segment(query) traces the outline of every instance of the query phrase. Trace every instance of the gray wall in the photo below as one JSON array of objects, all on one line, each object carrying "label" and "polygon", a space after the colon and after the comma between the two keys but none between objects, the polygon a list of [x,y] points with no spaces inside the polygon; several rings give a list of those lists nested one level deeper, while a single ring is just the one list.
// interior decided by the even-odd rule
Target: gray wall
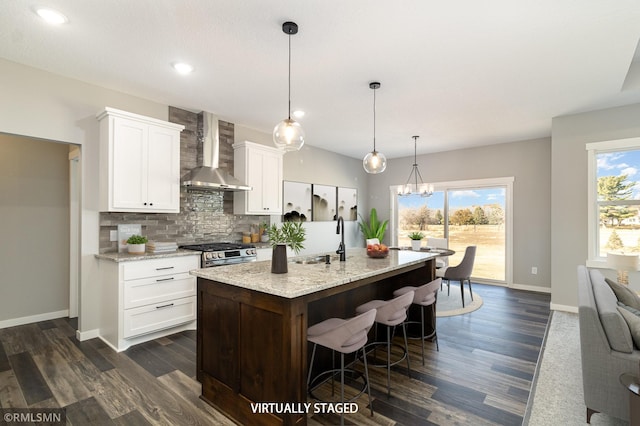
[{"label": "gray wall", "polygon": [[[551,228],[552,236],[551,250],[552,258],[552,307],[577,307],[577,265],[584,264],[588,256],[587,235],[588,230],[587,215],[587,152],[585,148],[586,143],[636,137],[640,136],[640,104],[553,118],[552,127],[552,205],[551,214],[552,224]],[[636,273],[629,278],[632,284],[639,279]]]},{"label": "gray wall", "polygon": [[22,137],[0,134],[0,224],[0,272],[0,322],[21,317],[69,310],[69,145]]},{"label": "gray wall", "polygon": [[[513,192],[513,284],[528,287],[539,287],[547,291],[551,286],[550,222],[551,200],[550,196],[551,180],[551,140],[546,138],[541,139],[494,145],[470,149],[444,152],[418,156],[418,166],[425,182],[439,182],[504,177],[514,177]],[[413,156],[404,158],[388,160],[388,168],[383,174],[369,176],[370,195],[369,204],[377,209],[379,214],[386,219],[390,217],[390,207],[389,186],[405,183],[413,163]],[[538,275],[531,275],[531,266],[538,266]]]},{"label": "gray wall", "polygon": [[95,116],[98,111],[108,106],[160,119],[167,119],[168,107],[159,103],[60,76],[5,60],[0,59],[0,122],[0,132],[71,143],[81,145],[82,192],[80,253],[81,259],[79,331],[82,337],[95,337],[98,324],[100,305],[95,283],[97,264],[95,257],[99,244],[98,183],[98,124]]}]

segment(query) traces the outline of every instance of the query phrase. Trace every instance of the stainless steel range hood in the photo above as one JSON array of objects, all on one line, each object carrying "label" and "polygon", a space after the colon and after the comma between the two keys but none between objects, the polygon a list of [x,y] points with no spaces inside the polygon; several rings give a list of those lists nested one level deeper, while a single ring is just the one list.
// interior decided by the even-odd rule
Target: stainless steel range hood
[{"label": "stainless steel range hood", "polygon": [[219,146],[220,142],[219,137],[218,118],[209,113],[203,112],[203,166],[193,169],[187,179],[183,182],[183,186],[194,189],[218,191],[245,191],[252,190],[252,187],[245,184],[224,170],[218,168],[219,164]]}]

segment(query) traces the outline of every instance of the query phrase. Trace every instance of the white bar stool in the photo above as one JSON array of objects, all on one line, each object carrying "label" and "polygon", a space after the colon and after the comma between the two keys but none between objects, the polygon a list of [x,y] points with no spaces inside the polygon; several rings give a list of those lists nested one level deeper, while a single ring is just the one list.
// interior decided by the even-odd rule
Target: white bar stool
[{"label": "white bar stool", "polygon": [[[376,367],[387,367],[387,392],[390,397],[390,367],[397,364],[406,358],[408,376],[411,377],[407,338],[406,331],[404,323],[407,317],[407,308],[411,305],[414,295],[414,291],[409,291],[403,295],[387,301],[381,300],[373,300],[357,307],[355,312],[360,313],[375,309],[377,310],[375,321],[377,324],[381,324],[387,326],[387,337],[386,342],[374,342],[366,346],[373,346],[375,351],[376,346],[385,345],[387,348],[387,360],[386,364],[370,364]],[[402,325],[404,340],[403,357],[391,363],[391,354],[392,338],[391,329],[398,325]],[[365,359],[367,355],[365,346],[364,353]]]},{"label": "white bar stool", "polygon": [[[312,394],[314,387],[322,382],[322,378],[330,374],[333,388],[333,379],[336,372],[340,370],[341,384],[341,403],[344,403],[344,378],[345,372],[344,355],[356,352],[363,348],[366,344],[368,339],[368,332],[374,323],[376,315],[376,309],[371,309],[353,318],[347,320],[338,318],[331,318],[307,328],[307,341],[314,343],[312,353],[307,383],[309,394],[316,399],[321,400]],[[339,370],[334,368],[321,373],[312,380],[311,375],[317,344],[341,353],[341,365]],[[352,400],[360,396],[366,388],[369,398],[369,404],[372,417],[373,411],[369,381],[367,361],[365,355],[364,360],[364,388]],[[341,424],[344,424],[344,413],[341,413]],[[354,370],[348,370],[352,373],[358,373]]]},{"label": "white bar stool", "polygon": [[[436,308],[434,307],[432,314],[432,332],[425,336],[425,309],[430,306],[436,305],[437,299],[437,294],[442,282],[442,278],[438,278],[430,282],[419,287],[407,286],[394,291],[394,296],[400,296],[410,291],[414,291],[414,295],[413,304],[421,306],[421,331],[420,338],[422,342],[422,364],[425,365],[424,342],[425,339],[433,338],[436,344],[437,351],[439,351],[438,339],[436,329]],[[409,321],[407,324],[415,323],[415,321]]]}]

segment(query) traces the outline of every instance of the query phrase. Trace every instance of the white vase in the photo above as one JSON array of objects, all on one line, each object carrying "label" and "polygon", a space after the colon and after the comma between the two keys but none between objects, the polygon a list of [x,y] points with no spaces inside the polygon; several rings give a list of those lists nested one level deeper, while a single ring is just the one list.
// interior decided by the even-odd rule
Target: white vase
[{"label": "white vase", "polygon": [[411,242],[412,250],[417,251],[419,251],[421,247],[421,240],[411,240]]},{"label": "white vase", "polygon": [[127,245],[128,251],[128,253],[133,254],[145,254],[146,244],[142,243],[144,244],[129,244]]}]

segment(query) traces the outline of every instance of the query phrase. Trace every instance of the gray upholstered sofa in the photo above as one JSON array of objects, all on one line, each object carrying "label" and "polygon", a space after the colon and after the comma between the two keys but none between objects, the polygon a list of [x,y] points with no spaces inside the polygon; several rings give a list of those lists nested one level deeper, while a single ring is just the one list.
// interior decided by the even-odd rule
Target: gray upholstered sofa
[{"label": "gray upholstered sofa", "polygon": [[590,270],[583,266],[578,266],[579,319],[584,397],[587,413],[588,424],[592,413],[600,412],[629,422],[629,392],[620,382],[619,378],[622,373],[630,373],[637,377],[640,370],[640,351],[634,347],[629,327],[617,308],[617,298],[599,270]]}]

